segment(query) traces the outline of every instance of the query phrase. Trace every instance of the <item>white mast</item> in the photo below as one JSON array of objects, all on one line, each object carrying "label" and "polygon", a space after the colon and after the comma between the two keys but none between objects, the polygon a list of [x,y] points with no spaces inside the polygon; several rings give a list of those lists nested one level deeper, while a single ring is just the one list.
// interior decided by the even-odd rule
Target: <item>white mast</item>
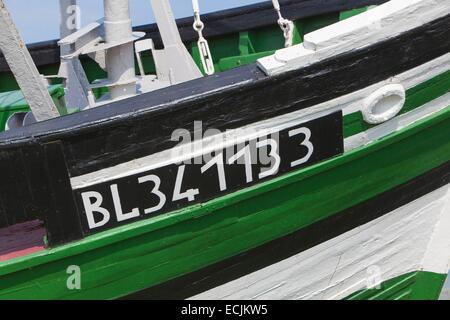
[{"label": "white mast", "polygon": [[[182,41],[168,0],[150,0],[165,49],[155,49],[150,38],[136,42],[138,61],[142,61],[140,55],[142,51],[151,50],[155,63],[157,74],[146,76],[141,63],[141,76],[137,77],[135,73],[134,42],[146,35],[142,32],[133,32],[129,9],[129,0],[103,0],[104,6],[104,18],[92,23],[61,39],[58,44],[63,48],[62,65],[60,76],[66,79],[68,84],[72,84],[71,90],[66,90],[66,99],[74,102],[67,105],[83,106],[88,104],[92,108],[106,103],[136,95],[139,87],[139,93],[147,92],[171,85],[202,77],[202,74],[187,50]],[[82,55],[88,55],[96,61],[108,74],[108,79],[100,79],[91,84],[87,83],[82,73],[77,71],[83,68],[77,59]],[[109,87],[109,95],[104,95],[98,103],[93,97],[92,89]],[[66,18],[67,12],[65,8],[73,3],[69,0],[60,0],[62,21]],[[62,24],[62,34],[67,31]],[[76,96],[83,97],[77,103]],[[75,99],[68,99],[69,93]]]},{"label": "white mast", "polygon": [[10,14],[2,0],[0,0],[0,48],[28,103],[36,120],[41,121],[57,117],[59,114],[45,85],[40,74],[29,53],[11,18]]},{"label": "white mast", "polygon": [[119,44],[125,42],[121,45],[112,47],[106,51],[106,65],[109,82],[117,84],[110,87],[111,99],[115,100],[122,97],[131,96],[136,94],[136,83],[133,42],[128,40],[133,37],[132,30],[132,25],[129,12],[129,0],[104,0],[105,22],[104,20],[105,38],[106,44]]}]

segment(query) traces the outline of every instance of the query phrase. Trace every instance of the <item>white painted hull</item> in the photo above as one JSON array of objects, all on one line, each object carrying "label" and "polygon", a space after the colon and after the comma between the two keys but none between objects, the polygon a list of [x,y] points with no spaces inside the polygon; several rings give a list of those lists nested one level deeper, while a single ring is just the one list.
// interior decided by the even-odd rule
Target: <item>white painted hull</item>
[{"label": "white painted hull", "polygon": [[270,299],[342,299],[360,290],[375,287],[382,282],[415,271],[427,271],[440,274],[447,274],[450,258],[450,189],[449,184],[420,198],[369,223],[285,260],[193,297],[193,299]]}]

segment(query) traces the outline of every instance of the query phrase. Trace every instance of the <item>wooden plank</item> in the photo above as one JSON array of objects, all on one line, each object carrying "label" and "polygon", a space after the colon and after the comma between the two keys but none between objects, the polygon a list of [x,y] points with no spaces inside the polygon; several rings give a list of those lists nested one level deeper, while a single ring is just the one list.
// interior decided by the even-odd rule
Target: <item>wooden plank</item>
[{"label": "wooden plank", "polygon": [[45,219],[49,244],[52,246],[80,239],[83,237],[80,220],[73,196],[66,164],[61,142],[57,141],[44,145],[45,161],[46,171],[51,200],[48,206],[51,206],[51,210],[48,211]]}]

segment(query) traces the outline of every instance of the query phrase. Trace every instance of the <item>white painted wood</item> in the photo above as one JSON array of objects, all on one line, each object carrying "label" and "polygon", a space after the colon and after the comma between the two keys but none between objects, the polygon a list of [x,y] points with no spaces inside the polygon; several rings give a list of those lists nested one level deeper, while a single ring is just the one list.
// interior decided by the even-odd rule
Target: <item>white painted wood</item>
[{"label": "white painted wood", "polygon": [[[65,93],[64,97],[66,107],[79,108],[83,111],[90,106],[89,99],[89,82],[85,73],[82,65],[78,58],[70,59],[61,58],[60,67],[58,73],[58,77],[62,78],[64,86]],[[94,102],[92,106],[96,103]]]},{"label": "white painted wood", "polygon": [[395,32],[399,34],[424,24],[429,21],[432,21],[441,15],[437,15],[440,10],[443,10],[442,17],[449,8],[444,1],[434,0],[397,0],[395,1],[390,1],[371,10],[360,14],[333,25],[325,27],[306,35],[304,42],[305,48],[317,51],[322,49],[340,45],[344,42],[351,42],[360,41],[363,34],[367,39],[363,45],[367,45],[370,41],[383,39],[392,37],[393,27],[399,28]]},{"label": "white painted wood", "polygon": [[394,118],[386,122],[375,127],[345,139],[345,151],[347,152],[365,145],[377,140],[381,139],[386,136],[402,129],[433,114],[450,107],[450,92],[420,107],[409,112]]},{"label": "white painted wood", "polygon": [[103,27],[104,20],[103,18],[93,22],[92,22],[63,38],[58,41],[58,46],[64,47],[71,46],[70,53],[64,55],[64,57],[69,58],[77,57],[81,54],[84,47],[89,46],[93,46],[98,43],[102,41],[102,35],[104,32]]},{"label": "white painted wood", "polygon": [[387,121],[395,117],[400,112],[404,105],[406,100],[406,95],[404,87],[399,84],[390,84],[382,87],[367,97],[363,102],[362,114],[365,121],[370,124],[379,124]]},{"label": "white painted wood", "polygon": [[450,53],[444,55],[418,67],[415,68],[381,82],[368,87],[345,96],[345,98],[340,98],[327,102],[328,105],[337,103],[346,105],[343,109],[345,115],[353,113],[357,111],[361,111],[361,99],[363,99],[383,86],[391,84],[400,84],[407,90],[416,86],[450,70]]},{"label": "white painted wood", "polygon": [[4,3],[3,0],[0,0],[0,49],[4,56],[11,70],[21,89],[23,94],[31,109],[36,120],[42,121],[57,117],[59,114],[45,85],[42,78],[31,57]]},{"label": "white painted wood", "polygon": [[[254,126],[249,126],[234,130],[231,130],[219,135],[212,136],[195,142],[124,163],[87,174],[71,178],[71,185],[74,190],[88,187],[100,183],[114,180],[152,170],[168,165],[184,161],[218,149],[225,149],[230,146],[248,141],[258,137],[270,135],[273,132],[306,122],[319,117],[327,115],[331,111],[324,111],[292,119],[283,118],[277,123],[267,121]],[[450,93],[449,93],[421,107],[410,112],[395,118],[379,126],[364,132],[345,139],[344,143],[345,153],[363,146],[404,128],[450,106]]]},{"label": "white painted wood", "polygon": [[[450,198],[450,185],[447,185],[382,217],[290,258],[193,297],[192,299],[248,299],[252,300],[265,299],[342,299],[357,291],[410,272],[419,271],[436,271],[435,266],[442,264],[443,260],[448,262],[448,254],[443,259],[441,249],[449,245],[450,237],[435,237],[439,226],[442,232],[445,226],[448,234],[448,202]],[[446,242],[439,247],[434,247],[437,240]],[[428,257],[429,266],[423,262],[424,257]],[[444,216],[447,221],[443,224]]]},{"label": "white painted wood", "polygon": [[[369,87],[306,109],[301,110],[267,120],[262,121],[217,135],[193,144],[164,151],[101,170],[72,178],[71,182],[73,189],[79,189],[103,182],[161,167],[165,165],[195,157],[199,152],[186,152],[186,150],[194,150],[207,151],[222,148],[240,141],[247,141],[253,137],[266,134],[275,130],[281,130],[325,115],[338,110],[342,110],[344,115],[363,110],[362,109],[364,99],[384,86],[392,84],[400,84],[406,89],[411,88],[438,75],[450,70],[450,53],[418,67]],[[394,132],[426,116],[430,115],[446,106],[446,96],[437,102],[433,107],[420,108],[421,111],[415,111],[416,116],[404,117],[397,125],[395,117],[380,133],[384,135]],[[366,137],[364,133],[345,140],[346,152],[380,138],[378,134],[371,134]]]},{"label": "white painted wood", "polygon": [[450,269],[450,196],[448,196],[444,205],[439,222],[436,226],[425,256],[422,262],[423,270],[441,274],[447,274]]},{"label": "white painted wood", "polygon": [[273,55],[258,60],[258,64],[266,74],[273,75],[304,67],[348,51],[356,50],[393,37],[449,14],[450,10],[450,2],[439,0],[393,0],[343,21],[339,22],[306,35],[303,43],[292,47],[279,50]]}]

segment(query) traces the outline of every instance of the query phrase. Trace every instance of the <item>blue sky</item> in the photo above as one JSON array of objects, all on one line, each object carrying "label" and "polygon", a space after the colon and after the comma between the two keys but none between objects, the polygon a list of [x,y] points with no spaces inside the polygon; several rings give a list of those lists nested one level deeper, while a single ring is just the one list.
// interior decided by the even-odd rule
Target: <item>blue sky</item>
[{"label": "blue sky", "polygon": [[[42,41],[58,38],[59,19],[58,8],[59,0],[4,0],[5,3],[10,11],[19,30],[26,43]],[[146,24],[154,21],[149,0],[130,0],[130,7],[134,25]],[[103,0],[77,0],[81,10],[81,17],[83,25],[102,17]],[[260,2],[263,0],[200,0],[200,5],[203,12],[208,12]],[[190,0],[171,0],[172,5],[174,12],[177,17],[181,17],[192,16],[192,8]]]}]

